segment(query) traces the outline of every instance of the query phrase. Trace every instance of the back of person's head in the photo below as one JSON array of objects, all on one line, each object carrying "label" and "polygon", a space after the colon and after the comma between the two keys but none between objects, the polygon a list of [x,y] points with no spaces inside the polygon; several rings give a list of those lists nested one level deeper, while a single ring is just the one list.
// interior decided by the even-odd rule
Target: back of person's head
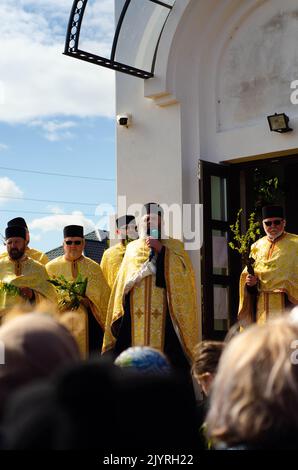
[{"label": "back of person's head", "polygon": [[224,343],[217,341],[211,341],[205,340],[195,346],[194,350],[194,354],[192,368],[192,373],[194,377],[200,386],[205,397],[210,394],[210,391],[222,352],[223,351]]},{"label": "back of person's head", "polygon": [[110,362],[99,358],[73,364],[62,369],[49,381],[45,381],[24,387],[16,393],[9,401],[3,421],[5,448],[15,450],[100,450],[113,449],[114,442],[117,442],[116,402],[118,394],[116,388],[116,380],[115,376],[120,370]]},{"label": "back of person's head", "polygon": [[224,343],[218,341],[204,340],[196,345],[194,349],[194,355],[192,367],[192,371],[195,376],[198,377],[207,372],[215,375],[217,369],[220,358],[224,347]]},{"label": "back of person's head", "polygon": [[156,349],[151,347],[147,347],[135,346],[136,347],[131,347],[122,352],[116,359],[115,362],[116,365],[122,368],[126,368],[134,370],[144,375],[149,374],[153,375],[162,374],[167,374],[171,372],[171,367],[165,355]]},{"label": "back of person's head", "polygon": [[19,396],[13,398],[4,423],[7,430],[6,448],[17,450],[51,449],[77,450],[92,449],[106,453],[120,451],[163,451],[194,450],[197,444],[198,432],[195,414],[195,400],[191,386],[184,378],[170,374],[160,375],[143,375],[131,369],[117,367],[102,358],[73,366],[62,372],[47,386],[19,392]]},{"label": "back of person's head", "polygon": [[193,390],[190,383],[183,375],[175,374],[165,374],[143,375],[132,370],[122,369],[122,374],[118,382],[118,396],[116,404],[118,425],[117,426],[117,445],[119,449],[133,449],[144,452],[165,453],[172,451],[179,452],[196,449],[198,442],[198,431],[196,417],[196,404]]},{"label": "back of person's head", "polygon": [[210,410],[207,417],[207,428],[211,437],[216,442],[231,446],[243,444],[255,448],[274,448],[295,447],[297,443],[298,421],[298,362],[295,353],[295,349],[298,336],[298,326],[287,317],[283,317],[261,326],[254,325],[236,337],[225,347],[213,385],[211,396]]},{"label": "back of person's head", "polygon": [[33,382],[34,380],[47,378],[59,368],[67,364],[80,359],[78,347],[75,340],[67,329],[52,318],[51,316],[37,313],[29,313],[12,318],[0,327],[0,341],[4,348],[5,357],[4,364],[0,364],[0,413],[2,412],[6,398],[15,390],[24,385]]},{"label": "back of person's head", "polygon": [[60,417],[61,422],[58,429],[53,428],[53,433],[54,445],[56,449],[105,449],[112,445],[113,437],[116,427],[115,401],[117,396],[117,392],[115,383],[118,370],[111,362],[102,357],[96,358],[94,357],[61,373],[57,378],[56,385],[55,401],[57,410],[56,415]]},{"label": "back of person's head", "polygon": [[226,344],[230,342],[232,339],[240,334],[241,334],[241,326],[240,322],[237,322],[231,326],[228,331],[224,339],[224,343]]}]

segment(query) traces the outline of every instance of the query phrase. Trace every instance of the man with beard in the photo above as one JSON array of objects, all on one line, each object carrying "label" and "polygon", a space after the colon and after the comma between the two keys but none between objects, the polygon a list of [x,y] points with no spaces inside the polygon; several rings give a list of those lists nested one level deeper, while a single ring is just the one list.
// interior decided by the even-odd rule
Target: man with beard
[{"label": "man with beard", "polygon": [[116,231],[117,236],[120,238],[120,242],[113,246],[107,249],[104,253],[100,265],[106,280],[111,290],[112,289],[119,270],[123,259],[125,254],[126,248],[129,242],[137,238],[137,232],[136,228],[135,217],[131,215],[126,215],[116,219],[117,230]]},{"label": "man with beard", "polygon": [[[26,231],[26,255],[30,258],[41,263],[41,264],[46,265],[49,261],[48,257],[42,252],[28,246],[30,242],[30,235],[26,221],[22,217],[18,217],[11,220],[7,223],[7,227],[16,226],[23,227]],[[8,254],[6,250],[5,252],[1,253],[0,258],[4,257],[9,255]]]},{"label": "man with beard", "polygon": [[254,265],[255,276],[248,274],[246,267],[240,276],[240,296],[239,311],[238,315],[240,323],[244,327],[255,321],[260,324],[265,323],[268,319],[281,314],[286,310],[298,304],[298,236],[285,232],[286,221],[284,217],[284,212],[281,206],[276,205],[272,206],[265,206],[262,210],[263,228],[266,235],[255,242],[251,248],[251,257],[255,260]]},{"label": "man with beard", "polygon": [[[100,267],[98,263],[83,255],[85,244],[84,234],[82,226],[74,225],[69,225],[64,228],[64,239],[63,246],[65,254],[49,262],[46,266],[49,276],[58,279],[62,276],[68,281],[75,282],[81,274],[82,282],[87,281],[86,290],[79,304],[78,308],[71,311],[65,310],[62,306],[60,316],[60,321],[72,332],[76,339],[80,348],[82,355],[85,357],[92,353],[100,353],[102,345],[102,341],[110,292]],[[58,289],[58,300],[63,300],[63,292]]]},{"label": "man with beard", "polygon": [[188,360],[192,357],[193,349],[199,339],[199,325],[197,310],[195,280],[192,265],[181,241],[172,239],[165,239],[162,224],[163,210],[157,203],[149,203],[145,205],[146,215],[142,217],[139,227],[139,239],[130,243],[127,249],[111,294],[106,325],[103,347],[103,352],[113,350],[117,355],[130,346],[149,346],[164,352],[174,367],[183,370],[189,370]]},{"label": "man with beard", "polygon": [[40,263],[28,257],[26,253],[26,231],[24,227],[16,226],[11,226],[6,228],[5,234],[7,251],[7,256],[0,258],[0,312],[1,318],[14,306],[26,303],[34,304],[46,300],[51,302],[56,306],[57,299],[55,290],[48,281],[48,276],[45,267]]}]

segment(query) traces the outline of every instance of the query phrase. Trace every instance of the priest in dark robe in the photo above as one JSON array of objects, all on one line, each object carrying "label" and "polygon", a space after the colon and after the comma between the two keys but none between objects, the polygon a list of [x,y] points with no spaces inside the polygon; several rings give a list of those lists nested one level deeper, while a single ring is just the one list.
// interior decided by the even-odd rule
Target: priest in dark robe
[{"label": "priest in dark robe", "polygon": [[[63,307],[59,317],[61,322],[70,329],[77,341],[83,356],[86,357],[92,353],[100,353],[101,349],[110,291],[99,264],[87,257],[83,255],[85,244],[84,234],[82,226],[74,225],[64,227],[64,239],[63,246],[65,254],[49,262],[46,266],[48,273],[51,278],[58,279],[62,276],[69,281],[74,281],[78,279],[79,273],[83,280],[87,279],[87,285],[85,295],[81,300],[78,308],[74,310],[65,312]],[[66,293],[58,289],[58,299],[60,303]]]},{"label": "priest in dark robe", "polygon": [[199,339],[199,322],[197,312],[197,301],[194,272],[189,258],[181,241],[163,237],[162,207],[155,203],[149,203],[145,205],[146,213],[142,218],[139,228],[139,239],[128,244],[110,299],[103,346],[103,352],[113,350],[117,355],[125,349],[131,346],[150,346],[165,353],[175,368],[184,370],[189,369],[189,361],[192,357],[194,347]]}]

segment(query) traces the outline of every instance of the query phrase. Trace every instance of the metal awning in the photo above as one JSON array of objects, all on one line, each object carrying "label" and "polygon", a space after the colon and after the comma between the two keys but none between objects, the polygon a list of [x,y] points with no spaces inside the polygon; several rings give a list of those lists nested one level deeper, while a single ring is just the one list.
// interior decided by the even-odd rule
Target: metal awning
[{"label": "metal awning", "polygon": [[[125,0],[122,10],[119,17],[111,47],[109,57],[98,55],[98,51],[91,52],[81,49],[79,46],[82,39],[82,29],[84,29],[84,16],[87,10],[88,0],[74,0],[69,20],[66,38],[64,54],[69,56],[120,72],[146,79],[153,77],[156,57],[161,35],[170,13],[176,0]],[[89,4],[94,4],[94,0],[89,0]],[[138,28],[133,28],[134,23],[138,25]],[[141,43],[142,54],[139,53]]]}]

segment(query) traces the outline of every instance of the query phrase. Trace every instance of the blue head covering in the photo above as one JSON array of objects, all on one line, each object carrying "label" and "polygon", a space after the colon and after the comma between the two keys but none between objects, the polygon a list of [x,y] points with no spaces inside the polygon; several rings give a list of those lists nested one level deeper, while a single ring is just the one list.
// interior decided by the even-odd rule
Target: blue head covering
[{"label": "blue head covering", "polygon": [[167,374],[171,372],[171,368],[169,363],[165,356],[159,351],[149,347],[142,347],[138,346],[136,347],[131,347],[121,353],[116,359],[115,364],[123,368],[132,368],[139,371],[143,374]]}]

